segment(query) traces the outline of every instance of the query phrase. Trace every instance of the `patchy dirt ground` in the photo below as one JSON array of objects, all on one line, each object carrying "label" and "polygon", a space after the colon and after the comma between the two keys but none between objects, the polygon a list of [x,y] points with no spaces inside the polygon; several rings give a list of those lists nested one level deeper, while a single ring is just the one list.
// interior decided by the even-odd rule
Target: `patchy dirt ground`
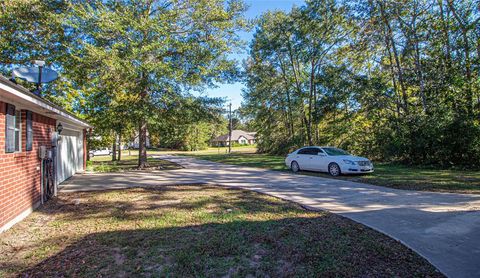
[{"label": "patchy dirt ground", "polygon": [[110,277],[142,276],[207,277],[235,277],[256,276],[269,277],[314,276],[331,277],[335,276],[354,277],[443,277],[428,262],[400,243],[371,229],[344,218],[325,212],[306,211],[296,204],[253,192],[200,185],[184,185],[97,192],[64,193],[39,209],[26,219],[1,235],[0,244],[0,277],[20,276],[37,277],[55,276]]}]

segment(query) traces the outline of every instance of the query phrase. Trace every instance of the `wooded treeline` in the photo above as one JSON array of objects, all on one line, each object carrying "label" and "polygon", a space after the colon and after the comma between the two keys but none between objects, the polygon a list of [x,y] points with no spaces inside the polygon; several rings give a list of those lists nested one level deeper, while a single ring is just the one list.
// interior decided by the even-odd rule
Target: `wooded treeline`
[{"label": "wooded treeline", "polygon": [[131,140],[138,136],[140,149],[139,168],[147,166],[146,142],[148,129],[151,141],[159,145],[192,150],[205,147],[208,138],[217,135],[218,125],[223,119],[222,112],[223,100],[192,94],[217,83],[232,82],[237,78],[240,70],[236,60],[228,56],[243,46],[237,32],[245,29],[248,25],[243,16],[246,7],[241,0],[130,0],[126,1],[106,0],[81,1],[69,0],[0,0],[0,71],[8,75],[13,67],[30,65],[34,59],[46,60],[47,64],[60,72],[61,79],[47,86],[43,93],[45,97],[84,117],[96,127],[90,139],[91,147],[109,142],[116,148],[118,141]]},{"label": "wooded treeline", "polygon": [[390,1],[378,0],[360,1],[310,0],[303,6],[294,8],[288,13],[278,11],[265,14],[260,18],[251,47],[250,58],[245,62],[247,88],[244,92],[243,114],[251,118],[258,135],[259,151],[282,154],[304,145],[333,145],[380,160],[397,161],[420,164],[480,166],[480,21],[480,2],[472,0],[457,1],[449,0],[412,0]]}]

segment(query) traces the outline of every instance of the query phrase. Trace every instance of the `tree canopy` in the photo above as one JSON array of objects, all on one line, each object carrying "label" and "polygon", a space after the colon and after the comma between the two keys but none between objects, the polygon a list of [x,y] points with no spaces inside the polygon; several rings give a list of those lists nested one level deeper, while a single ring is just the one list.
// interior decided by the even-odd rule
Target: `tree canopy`
[{"label": "tree canopy", "polygon": [[253,118],[258,134],[259,151],[283,153],[304,145],[334,145],[381,160],[393,160],[411,163],[444,165],[461,164],[478,165],[480,160],[480,75],[480,6],[477,0],[456,1],[446,0],[360,1],[308,0],[304,6],[294,8],[289,12],[268,12],[261,17],[251,47],[250,57],[245,65],[246,75],[243,113]]},{"label": "tree canopy", "polygon": [[140,137],[139,167],[146,166],[146,144],[147,130],[157,145],[192,150],[204,148],[208,139],[225,131],[225,120],[222,115],[223,100],[200,96],[192,93],[223,82],[233,82],[244,76],[245,89],[241,117],[248,120],[248,128],[257,131],[259,151],[282,154],[304,145],[333,145],[380,160],[389,160],[420,164],[480,166],[480,6],[477,0],[406,0],[396,1],[374,0],[307,0],[305,4],[288,12],[278,11],[265,12],[258,20],[248,59],[244,63],[244,74],[230,54],[243,47],[238,33],[250,26],[243,15],[247,6],[240,0],[95,0],[91,1],[63,0],[0,0],[0,71],[6,75],[14,66],[29,64],[33,59],[43,59],[61,74],[61,79],[46,86],[44,96],[92,122],[97,128],[94,135],[101,135],[103,143],[115,144],[122,138]]},{"label": "tree canopy", "polygon": [[[147,127],[160,131],[170,124],[185,127],[189,125],[208,125],[219,117],[222,100],[194,96],[191,91],[200,91],[219,82],[235,81],[239,73],[237,62],[228,56],[243,45],[237,33],[247,27],[247,21],[242,17],[246,7],[241,0],[198,0],[66,1],[57,0],[43,1],[26,1],[16,0],[12,2],[3,1],[0,5],[3,12],[0,21],[5,24],[0,27],[2,52],[1,59],[4,70],[16,64],[23,64],[34,59],[45,59],[62,73],[62,81],[49,90],[47,97],[60,102],[72,96],[74,104],[66,104],[68,108],[82,114],[98,128],[100,136],[116,136],[127,130],[136,129],[140,140],[139,168],[146,167],[146,145]],[[63,99],[55,99],[59,94]]]}]

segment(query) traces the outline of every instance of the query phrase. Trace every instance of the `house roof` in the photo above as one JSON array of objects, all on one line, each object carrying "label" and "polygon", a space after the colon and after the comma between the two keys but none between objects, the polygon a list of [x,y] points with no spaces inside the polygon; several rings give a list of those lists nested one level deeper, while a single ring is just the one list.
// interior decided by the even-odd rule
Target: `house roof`
[{"label": "house roof", "polygon": [[[251,135],[251,133],[243,131],[244,130],[232,130],[232,136],[231,140],[234,141],[238,141],[242,135],[244,137],[248,140],[252,140],[256,138],[255,137]],[[212,141],[217,142],[224,142],[229,140],[229,134],[224,134],[226,135],[222,135],[212,140]]]},{"label": "house roof", "polygon": [[33,108],[34,112],[48,116],[57,120],[75,127],[92,128],[90,124],[55,104],[34,94],[24,87],[11,81],[0,74],[0,100],[8,102],[9,101],[13,101]]}]

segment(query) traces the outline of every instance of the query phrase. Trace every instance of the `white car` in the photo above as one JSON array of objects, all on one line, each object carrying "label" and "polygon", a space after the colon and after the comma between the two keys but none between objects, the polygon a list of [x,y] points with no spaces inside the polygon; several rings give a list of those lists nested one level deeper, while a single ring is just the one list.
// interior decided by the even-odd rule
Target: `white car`
[{"label": "white car", "polygon": [[110,149],[106,148],[105,149],[91,150],[89,153],[90,157],[106,155],[111,155],[112,153],[112,151]]},{"label": "white car", "polygon": [[368,173],[372,173],[374,170],[373,164],[366,158],[352,155],[341,149],[332,147],[326,147],[310,146],[301,148],[291,153],[286,157],[285,162],[286,166],[290,168],[293,172],[297,172],[303,170],[323,172],[327,172],[333,176],[337,176],[341,174]]}]

